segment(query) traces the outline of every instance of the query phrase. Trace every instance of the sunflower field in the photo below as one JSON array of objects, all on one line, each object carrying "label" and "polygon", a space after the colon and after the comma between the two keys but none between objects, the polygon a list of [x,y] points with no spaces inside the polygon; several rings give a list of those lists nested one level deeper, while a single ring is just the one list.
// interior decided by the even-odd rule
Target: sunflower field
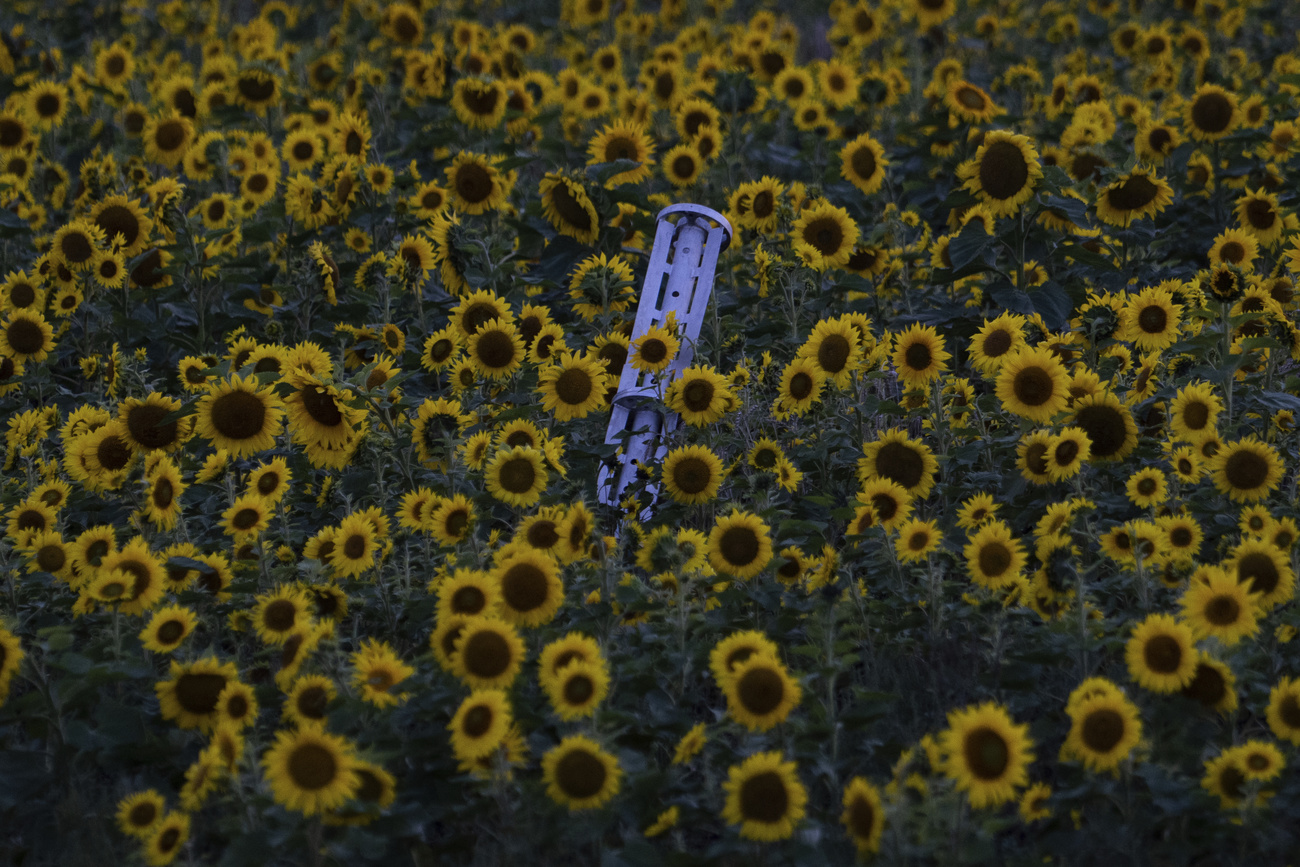
[{"label": "sunflower field", "polygon": [[[7,2],[0,9],[0,413],[5,423],[0,538],[0,864],[551,864],[1282,864],[1300,848],[1300,616],[1295,599],[1300,522],[1300,41],[1291,0],[843,0],[802,5],[733,0],[571,0],[534,4],[419,0]],[[728,232],[698,335],[672,316],[637,330],[637,312],[661,210],[683,202],[714,209]],[[598,483],[632,446],[606,434],[624,367],[655,386],[642,406],[664,418],[660,447],[616,497]]]}]

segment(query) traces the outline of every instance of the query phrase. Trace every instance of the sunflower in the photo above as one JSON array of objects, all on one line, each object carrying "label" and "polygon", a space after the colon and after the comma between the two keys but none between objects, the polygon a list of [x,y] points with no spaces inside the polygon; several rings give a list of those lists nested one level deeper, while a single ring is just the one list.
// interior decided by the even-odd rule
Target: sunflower
[{"label": "sunflower", "polygon": [[441,545],[450,546],[457,544],[467,538],[474,524],[476,513],[471,500],[463,494],[441,500],[428,516],[427,527]]},{"label": "sunflower", "polygon": [[1001,589],[1012,585],[1023,571],[1027,558],[1022,542],[1014,538],[1009,527],[1001,521],[992,520],[983,524],[963,550],[967,570],[974,583],[992,590]]},{"label": "sunflower", "polygon": [[[1239,229],[1226,229],[1215,237],[1208,254],[1211,267],[1216,269],[1225,265],[1232,266],[1249,274],[1259,254],[1259,242],[1253,234]],[[1238,300],[1235,296],[1241,289],[1236,290],[1233,298],[1227,298],[1213,277],[1209,292],[1219,300]]]},{"label": "sunflower", "polygon": [[126,796],[117,803],[116,818],[118,826],[124,833],[146,841],[165,816],[166,799],[153,788]]},{"label": "sunflower", "polygon": [[1057,355],[1045,349],[1035,348],[1024,348],[1007,357],[999,369],[996,390],[1004,409],[1038,423],[1047,423],[1058,413],[1066,409],[1069,379],[1066,369]]},{"label": "sunflower", "polygon": [[1268,497],[1281,481],[1285,469],[1276,448],[1252,435],[1235,442],[1226,444],[1210,460],[1209,467],[1216,488],[1235,502],[1257,502]]},{"label": "sunflower", "polygon": [[458,119],[470,129],[488,131],[500,126],[505,117],[507,108],[507,86],[498,79],[481,78],[474,76],[467,76],[458,79],[453,86],[451,106]]},{"label": "sunflower", "polygon": [[155,611],[149,622],[138,635],[145,649],[158,653],[170,653],[177,649],[181,644],[195,629],[198,619],[191,609],[178,605],[172,605]]},{"label": "sunflower", "polygon": [[29,573],[44,572],[64,581],[69,581],[73,575],[73,563],[70,544],[64,540],[61,534],[53,529],[32,534],[23,550],[28,559],[26,568]]},{"label": "sunflower", "polygon": [[648,135],[644,125],[632,120],[623,119],[604,126],[599,133],[592,137],[588,145],[588,166],[625,160],[633,161],[639,165],[611,175],[604,184],[608,188],[641,182],[650,176],[655,147],[653,139]]},{"label": "sunflower", "polygon": [[553,413],[558,422],[584,418],[604,405],[609,383],[603,365],[589,357],[566,353],[539,372],[537,393],[541,396],[543,409]]},{"label": "sunflower", "polygon": [[765,731],[784,721],[801,700],[802,692],[798,681],[791,677],[783,665],[774,656],[759,653],[751,655],[734,665],[720,684],[727,699],[729,713],[739,723],[754,731]]},{"label": "sunflower", "polygon": [[297,370],[288,375],[286,382],[291,388],[281,390],[285,392],[283,406],[287,413],[291,432],[295,441],[303,445],[312,444],[328,448],[341,448],[352,439],[366,415],[365,409],[352,406],[348,399],[349,395],[333,384],[315,375]]},{"label": "sunflower", "polygon": [[886,529],[894,529],[907,520],[911,513],[913,498],[903,486],[889,478],[875,477],[864,481],[856,499],[864,505],[858,509],[851,525],[859,535],[877,524]]},{"label": "sunflower", "polygon": [[479,375],[498,380],[507,378],[522,365],[525,355],[525,349],[516,324],[507,320],[496,319],[484,324],[468,339],[468,357]]},{"label": "sunflower", "polygon": [[270,511],[266,502],[260,496],[245,494],[235,500],[221,517],[223,531],[234,538],[237,544],[253,540],[270,526]]},{"label": "sunflower", "polygon": [[166,573],[159,558],[150,550],[146,541],[138,536],[118,550],[108,553],[101,562],[100,569],[103,573],[122,573],[128,578],[130,599],[122,601],[120,611],[125,614],[138,615],[151,609],[161,601],[166,589],[165,585]]},{"label": "sunflower", "polygon": [[985,320],[984,324],[970,341],[969,350],[971,361],[980,372],[986,375],[991,375],[997,371],[1007,358],[1025,346],[1024,327],[1025,317],[1019,314],[1005,312],[992,320]]},{"label": "sunflower", "polygon": [[12,680],[20,669],[26,654],[18,637],[0,625],[0,707],[4,704],[8,696]]},{"label": "sunflower", "polygon": [[666,320],[664,325],[651,324],[643,334],[630,342],[627,362],[638,370],[657,374],[668,368],[676,358],[682,344],[676,332],[675,319]]},{"label": "sunflower", "polygon": [[844,266],[849,261],[860,236],[860,231],[856,223],[846,210],[823,200],[819,200],[803,208],[791,229],[791,235],[796,253],[804,264],[818,272]]},{"label": "sunflower", "polygon": [[1049,478],[1054,482],[1062,481],[1073,477],[1081,470],[1083,463],[1090,458],[1090,441],[1081,429],[1074,427],[1065,427],[1057,434],[1049,438],[1043,458]]},{"label": "sunflower", "polygon": [[842,805],[844,809],[840,819],[857,850],[859,857],[867,857],[879,851],[885,823],[885,816],[881,795],[878,789],[863,777],[854,777],[844,789]]},{"label": "sunflower", "polygon": [[516,446],[508,449],[502,448],[490,459],[485,470],[488,491],[497,499],[508,504],[523,508],[530,506],[537,502],[546,488],[549,480],[543,453],[536,448],[521,446]]},{"label": "sunflower", "polygon": [[609,754],[594,741],[584,736],[574,735],[565,738],[542,757],[543,778],[547,788],[547,794],[553,801],[574,811],[601,807],[619,792],[622,771],[617,758]]},{"label": "sunflower", "polygon": [[845,145],[840,151],[841,164],[840,171],[842,177],[851,183],[866,195],[871,195],[879,190],[885,180],[885,170],[889,163],[879,142],[868,133],[863,133]]},{"label": "sunflower", "polygon": [[1199,86],[1194,94],[1184,104],[1183,112],[1184,130],[1189,137],[1202,142],[1212,142],[1221,139],[1231,132],[1240,119],[1237,97],[1218,85],[1205,83]]},{"label": "sunflower", "polygon": [[352,654],[350,659],[353,669],[351,684],[362,699],[379,708],[395,706],[406,698],[405,693],[394,691],[396,687],[415,673],[415,669],[402,661],[388,643],[366,638],[359,650]]},{"label": "sunflower", "polygon": [[734,400],[727,378],[710,366],[693,365],[681,372],[668,387],[665,397],[669,409],[679,414],[687,424],[697,427],[702,427],[720,420]]},{"label": "sunflower", "polygon": [[525,652],[523,643],[513,626],[506,622],[492,617],[476,616],[461,618],[449,618],[460,623],[458,631],[452,642],[453,652],[450,656],[453,673],[474,689],[506,688],[513,682],[523,662]]},{"label": "sunflower", "polygon": [[292,634],[295,629],[310,621],[308,599],[300,589],[293,585],[282,585],[270,594],[262,594],[256,597],[256,604],[252,613],[252,622],[260,639],[267,644],[282,645]]},{"label": "sunflower", "polygon": [[952,115],[959,120],[971,124],[986,123],[1004,111],[994,103],[990,95],[981,88],[959,77],[954,77],[948,84],[943,99],[944,104]]},{"label": "sunflower", "polygon": [[[934,484],[938,464],[930,447],[923,442],[912,439],[904,430],[895,428],[885,432],[872,442],[863,445],[863,456],[858,462],[858,481],[865,483],[873,479],[885,479],[900,485],[910,498],[923,498],[928,495]],[[891,515],[881,515],[886,521]]]},{"label": "sunflower", "polygon": [[1294,596],[1296,578],[1290,563],[1288,553],[1279,549],[1270,541],[1247,538],[1235,546],[1223,566],[1253,593],[1259,594],[1258,604],[1264,612],[1289,600]]},{"label": "sunflower", "polygon": [[558,569],[553,559],[538,551],[523,549],[508,554],[493,568],[491,576],[497,582],[501,602],[498,613],[505,620],[520,627],[535,627],[550,622],[564,600],[564,589]]},{"label": "sunflower", "polygon": [[114,92],[124,92],[126,84],[135,73],[135,60],[132,52],[128,46],[119,42],[114,42],[105,48],[96,55],[94,67],[97,83]]},{"label": "sunflower", "polygon": [[592,244],[596,239],[600,226],[600,218],[588,193],[580,181],[560,173],[553,172],[544,175],[539,185],[543,215],[560,234],[569,236],[583,244]]},{"label": "sunflower", "polygon": [[5,320],[0,325],[0,357],[11,360],[17,370],[29,362],[40,362],[45,360],[54,346],[54,338],[53,329],[40,312],[35,310],[11,310]]},{"label": "sunflower", "polygon": [[110,195],[99,201],[90,211],[89,219],[103,234],[104,239],[111,242],[120,235],[122,245],[118,250],[127,258],[132,258],[145,250],[149,243],[153,223],[137,202],[122,195]]},{"label": "sunflower", "polygon": [[826,378],[814,361],[806,357],[797,357],[784,368],[778,388],[778,396],[773,413],[774,417],[783,419],[793,415],[799,415],[811,408],[820,398]]},{"label": "sunflower", "polygon": [[661,471],[664,484],[669,494],[675,501],[688,504],[704,503],[716,497],[724,475],[723,464],[716,454],[706,446],[681,446],[668,452],[664,459]]},{"label": "sunflower", "polygon": [[192,144],[196,135],[194,121],[174,111],[170,115],[150,117],[146,122],[143,133],[145,155],[149,160],[170,168],[175,167],[181,160]]},{"label": "sunflower", "polygon": [[679,144],[666,152],[661,163],[663,174],[673,186],[681,188],[688,187],[696,182],[703,170],[705,163],[698,150],[691,144]]},{"label": "sunflower", "polygon": [[1187,686],[1195,674],[1197,655],[1194,645],[1194,635],[1191,627],[1167,614],[1152,614],[1135,627],[1127,644],[1125,653],[1130,675],[1143,687],[1157,693],[1173,693]]},{"label": "sunflower", "polygon": [[846,320],[820,320],[797,354],[814,362],[819,370],[838,387],[843,388],[850,384],[852,375],[862,362],[864,346],[857,329]]},{"label": "sunflower", "polygon": [[565,721],[571,721],[593,715],[597,706],[607,696],[610,678],[603,659],[590,660],[575,660],[564,665],[558,672],[551,673],[543,668],[541,682],[556,715]]},{"label": "sunflower", "polygon": [[282,427],[282,404],[271,390],[260,386],[256,378],[236,375],[227,380],[210,385],[207,392],[199,401],[197,409],[197,432],[212,443],[215,448],[227,450],[234,457],[248,456],[271,448]]},{"label": "sunflower", "polygon": [[504,204],[513,184],[511,176],[504,174],[495,167],[497,159],[469,152],[462,152],[457,154],[445,171],[448,192],[454,209],[467,214],[479,214],[499,208]]},{"label": "sunflower", "polygon": [[185,664],[172,660],[168,680],[155,684],[163,719],[172,720],[182,729],[198,728],[209,732],[218,722],[218,700],[223,690],[238,678],[238,672],[233,662],[220,663],[215,657],[208,656]]},{"label": "sunflower", "polygon": [[475,691],[462,701],[447,728],[451,733],[451,744],[454,754],[462,761],[476,761],[492,755],[504,741],[512,722],[512,712],[508,697],[503,691],[492,689]]},{"label": "sunflower", "polygon": [[926,389],[930,383],[941,377],[951,356],[945,349],[945,339],[932,327],[913,324],[910,328],[895,335],[891,359],[898,375],[907,390]]},{"label": "sunflower", "polygon": [[784,761],[780,751],[755,753],[740,764],[731,767],[724,788],[726,795],[722,818],[729,823],[740,825],[740,836],[745,839],[768,842],[789,839],[805,814],[807,792],[797,775],[797,764],[792,761]]},{"label": "sunflower", "polygon": [[347,516],[339,525],[334,536],[332,551],[329,562],[337,576],[357,578],[366,570],[374,566],[376,562],[376,556],[381,543],[373,523],[362,512],[356,512]]},{"label": "sunflower", "polygon": [[326,732],[321,725],[303,722],[295,729],[277,731],[274,744],[266,751],[261,761],[273,798],[285,808],[311,816],[343,806],[355,793],[361,783],[356,771],[357,760],[352,744],[343,738]]},{"label": "sunflower", "polygon": [[1033,758],[1033,742],[1029,739],[1027,725],[1014,723],[1006,709],[991,702],[948,713],[949,728],[940,735],[941,763],[943,772],[954,780],[958,789],[966,792],[972,806],[978,809],[1014,800],[1017,788],[1028,783],[1028,767]]},{"label": "sunflower", "polygon": [[999,130],[986,134],[973,159],[962,164],[956,172],[967,190],[978,196],[995,216],[1011,216],[1032,197],[1035,183],[1043,177],[1037,152],[1028,137]]},{"label": "sunflower", "polygon": [[1107,691],[1082,692],[1083,686],[1072,694],[1068,703],[1068,712],[1071,718],[1071,728],[1061,754],[1077,759],[1090,769],[1097,772],[1114,771],[1131,753],[1141,740],[1142,730],[1138,709],[1117,687]]},{"label": "sunflower", "polygon": [[333,680],[323,675],[308,675],[296,679],[288,686],[283,706],[283,716],[286,721],[295,725],[305,725],[320,724],[326,719],[329,705],[337,696],[337,690]]},{"label": "sunflower", "polygon": [[710,564],[719,572],[746,581],[762,572],[772,558],[773,549],[768,526],[758,516],[733,509],[729,514],[717,519],[708,539],[708,556]]},{"label": "sunflower", "polygon": [[1092,458],[1101,461],[1120,460],[1128,455],[1137,444],[1138,431],[1130,411],[1113,395],[1108,392],[1101,392],[1076,399],[1070,424],[1083,430],[1089,439]]},{"label": "sunflower", "polygon": [[900,562],[917,562],[925,560],[930,554],[938,550],[942,542],[942,535],[935,521],[925,521],[918,519],[911,519],[900,525],[898,536],[895,542],[895,549]]},{"label": "sunflower", "polygon": [[1287,741],[1294,745],[1300,745],[1300,678],[1282,677],[1271,690],[1266,711],[1267,723],[1277,739]]},{"label": "sunflower", "polygon": [[166,814],[151,831],[144,842],[143,853],[144,858],[149,867],[163,867],[172,863],[188,840],[190,833],[190,817],[188,813],[172,811]]},{"label": "sunflower", "polygon": [[1229,647],[1255,634],[1261,612],[1258,602],[1260,594],[1253,592],[1250,584],[1239,581],[1236,575],[1221,567],[1203,566],[1196,571],[1181,599],[1184,620],[1190,625],[1197,639],[1213,636]]},{"label": "sunflower", "polygon": [[1282,239],[1285,228],[1284,214],[1275,195],[1261,188],[1256,191],[1246,190],[1235,206],[1234,211],[1241,229],[1254,235],[1261,245],[1272,246]]},{"label": "sunflower", "polygon": [[1143,168],[1136,168],[1103,188],[1097,193],[1096,208],[1098,218],[1109,225],[1126,227],[1136,220],[1154,216],[1164,210],[1172,201],[1173,190],[1165,180],[1155,175],[1153,171]]}]

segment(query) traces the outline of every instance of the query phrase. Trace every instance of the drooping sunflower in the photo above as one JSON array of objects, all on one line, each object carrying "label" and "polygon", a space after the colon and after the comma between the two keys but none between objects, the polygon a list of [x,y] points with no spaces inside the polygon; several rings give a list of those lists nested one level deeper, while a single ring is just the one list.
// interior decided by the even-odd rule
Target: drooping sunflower
[{"label": "drooping sunflower", "polygon": [[1255,634],[1261,611],[1258,602],[1261,594],[1253,592],[1250,584],[1239,581],[1235,573],[1223,568],[1214,566],[1201,566],[1194,574],[1180,601],[1184,619],[1192,628],[1197,638],[1216,637],[1226,646],[1230,647]]},{"label": "drooping sunflower", "polygon": [[995,806],[1016,799],[1016,789],[1028,783],[1028,767],[1033,758],[1033,742],[1028,738],[1028,725],[1015,723],[1006,709],[992,702],[948,713],[949,728],[940,735],[939,744],[942,754],[942,771],[955,782],[958,789],[966,792],[972,806],[978,809],[988,806]]},{"label": "drooping sunflower", "polygon": [[584,244],[595,243],[601,225],[599,216],[589,194],[581,182],[563,173],[553,172],[544,175],[539,185],[543,215],[560,234],[569,236]]},{"label": "drooping sunflower", "polygon": [[974,582],[989,589],[995,590],[1011,586],[1023,571],[1027,558],[1022,541],[1014,538],[1009,527],[1001,521],[991,520],[982,525],[963,550],[967,571]]},{"label": "drooping sunflower", "polygon": [[512,722],[512,712],[508,697],[503,691],[491,689],[475,691],[463,700],[447,727],[451,734],[451,745],[456,756],[463,761],[476,761],[494,753],[504,740]]},{"label": "drooping sunflower", "polygon": [[1126,227],[1136,220],[1154,216],[1164,210],[1173,200],[1173,190],[1165,180],[1159,177],[1151,169],[1137,168],[1098,191],[1096,203],[1097,217],[1105,223],[1116,226]]},{"label": "drooping sunflower", "polygon": [[729,514],[718,518],[709,536],[708,543],[708,556],[710,564],[719,572],[746,581],[762,572],[772,558],[772,544],[768,525],[755,515],[733,510]]},{"label": "drooping sunflower", "polygon": [[722,462],[714,452],[706,446],[680,446],[671,450],[665,457],[661,471],[664,484],[670,496],[679,503],[694,504],[707,502],[716,496],[724,475]]},{"label": "drooping sunflower", "polygon": [[1112,691],[1078,695],[1072,694],[1068,704],[1068,712],[1071,718],[1071,728],[1062,752],[1080,761],[1093,771],[1102,772],[1114,770],[1128,757],[1141,740],[1142,726],[1137,707],[1116,688]]},{"label": "drooping sunflower", "polygon": [[1172,693],[1184,688],[1192,679],[1195,673],[1197,658],[1192,628],[1169,614],[1151,614],[1135,627],[1127,644],[1125,654],[1130,675],[1144,688],[1156,693]]},{"label": "drooping sunflower", "polygon": [[574,735],[565,738],[542,757],[543,780],[546,784],[548,796],[556,803],[567,807],[571,811],[599,808],[613,798],[620,789],[622,770],[616,757],[607,752],[593,740],[581,735]]},{"label": "drooping sunflower", "polygon": [[736,721],[752,730],[765,731],[784,721],[801,700],[802,690],[797,680],[791,677],[783,665],[773,656],[766,654],[752,654],[732,667],[725,679],[720,682],[727,700],[729,713]]},{"label": "drooping sunflower", "polygon": [[1023,135],[997,130],[986,134],[974,158],[960,165],[957,172],[966,189],[977,196],[995,216],[1011,216],[1032,197],[1035,184],[1043,177],[1039,157],[1030,139]]},{"label": "drooping sunflower", "polygon": [[328,733],[322,725],[300,722],[298,728],[277,732],[274,744],[265,753],[261,762],[274,799],[286,808],[310,816],[343,806],[355,794],[360,782],[356,769],[357,760],[353,745],[342,737]]},{"label": "drooping sunflower", "polygon": [[844,266],[849,261],[860,236],[859,227],[847,211],[824,200],[819,200],[804,207],[791,229],[791,236],[795,251],[805,265],[819,272]]},{"label": "drooping sunflower", "polygon": [[197,432],[219,449],[224,449],[236,457],[248,456],[271,448],[282,427],[282,404],[269,388],[263,388],[253,376],[246,378],[236,375],[227,380],[213,384],[199,401],[197,409]]},{"label": "drooping sunflower", "polygon": [[1234,501],[1244,503],[1257,502],[1268,497],[1281,481],[1284,469],[1282,461],[1275,447],[1258,439],[1254,434],[1235,442],[1225,444],[1210,460],[1209,467],[1216,488]]},{"label": "drooping sunflower", "polygon": [[840,150],[841,164],[840,171],[842,177],[850,182],[865,195],[871,195],[879,190],[885,180],[885,170],[889,163],[885,156],[884,149],[877,140],[868,133],[863,133],[848,143]]},{"label": "drooping sunflower", "polygon": [[951,356],[945,349],[946,341],[932,326],[923,326],[918,323],[895,335],[891,359],[898,375],[907,390],[925,389],[932,382],[941,377]]},{"label": "drooping sunflower", "polygon": [[784,761],[781,752],[755,753],[739,765],[730,767],[728,781],[723,785],[727,796],[721,817],[729,823],[740,825],[740,837],[760,841],[777,841],[791,837],[797,824],[805,815],[807,792],[797,776],[797,767],[794,761]]},{"label": "drooping sunflower", "polygon": [[313,444],[329,448],[341,448],[352,438],[365,417],[365,409],[351,406],[343,390],[321,377],[298,370],[289,374],[285,379],[291,388],[286,390],[283,405],[287,412],[290,429],[295,441],[303,445]]}]

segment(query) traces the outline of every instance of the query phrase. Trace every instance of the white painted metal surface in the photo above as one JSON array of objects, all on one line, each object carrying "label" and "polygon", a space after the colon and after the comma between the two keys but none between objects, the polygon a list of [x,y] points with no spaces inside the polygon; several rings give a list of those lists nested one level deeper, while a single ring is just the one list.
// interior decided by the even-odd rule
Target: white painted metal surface
[{"label": "white painted metal surface", "polygon": [[[625,363],[613,401],[606,442],[623,446],[615,462],[602,467],[597,486],[600,502],[616,507],[635,478],[638,464],[658,465],[667,451],[661,433],[675,428],[679,421],[677,414],[667,412],[662,400],[667,385],[694,360],[695,349],[715,279],[718,256],[730,243],[733,228],[724,216],[709,208],[691,204],[672,205],[660,212],[649,265],[638,304],[631,340],[633,344],[653,326],[663,325],[671,313],[675,316],[681,347],[673,362],[660,373],[645,372]],[[657,483],[648,487],[652,506],[658,494]],[[649,507],[640,515],[643,520],[649,517]]]}]

